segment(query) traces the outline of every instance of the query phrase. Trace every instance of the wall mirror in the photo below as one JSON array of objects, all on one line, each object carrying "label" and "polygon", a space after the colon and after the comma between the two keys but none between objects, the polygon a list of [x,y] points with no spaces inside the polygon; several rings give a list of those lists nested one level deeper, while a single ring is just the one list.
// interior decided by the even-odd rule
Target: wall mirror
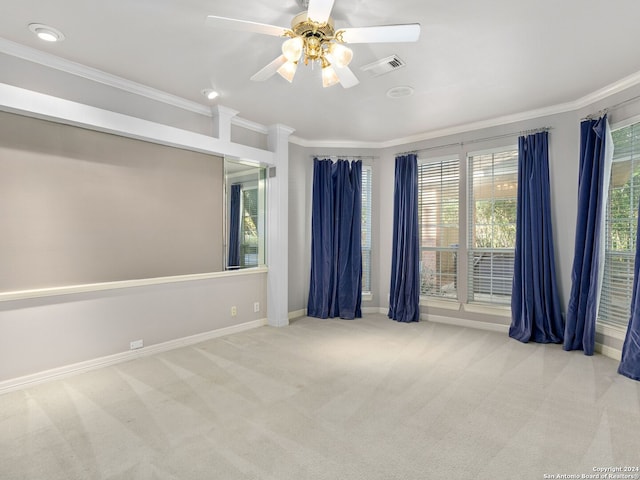
[{"label": "wall mirror", "polygon": [[225,265],[227,270],[232,270],[255,267],[265,265],[266,183],[266,168],[257,164],[232,158],[225,157],[224,165],[226,217],[225,222]]}]

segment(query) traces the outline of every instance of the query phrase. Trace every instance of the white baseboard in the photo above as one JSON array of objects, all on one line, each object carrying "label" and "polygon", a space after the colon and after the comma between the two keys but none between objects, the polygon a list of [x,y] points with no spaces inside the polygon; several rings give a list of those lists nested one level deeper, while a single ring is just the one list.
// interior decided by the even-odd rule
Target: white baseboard
[{"label": "white baseboard", "polygon": [[472,328],[497,332],[502,333],[508,333],[509,329],[509,325],[498,324],[486,322],[449,317],[426,314],[421,314],[421,320],[469,328]]},{"label": "white baseboard", "polygon": [[[482,322],[449,317],[429,315],[421,314],[421,320],[431,321],[431,322],[447,324],[456,326],[473,328],[492,331],[502,333],[508,333],[509,329],[508,325],[495,324],[487,322]],[[596,352],[613,359],[619,361],[621,360],[621,350],[608,346],[596,343],[595,350]]]},{"label": "white baseboard", "polygon": [[362,307],[361,310],[363,314],[382,314],[386,315],[388,311],[388,309],[381,308],[377,307]]},{"label": "white baseboard", "polygon": [[[420,317],[420,321],[427,321],[451,325],[455,326],[485,330],[508,334],[509,329],[509,325],[499,324],[458,318],[427,314],[423,313]],[[613,359],[619,361],[621,360],[621,350],[611,347],[596,343],[595,350],[596,352]],[[363,313],[378,313],[386,315],[389,308],[363,308]],[[613,338],[619,338],[617,336]]]},{"label": "white baseboard", "polygon": [[290,320],[296,318],[303,317],[307,315],[307,311],[306,309],[302,309],[300,310],[288,312],[288,319]]},{"label": "white baseboard", "polygon": [[596,352],[613,359],[619,361],[621,360],[621,356],[622,354],[621,350],[608,346],[603,345],[599,343],[596,343],[595,348]]},{"label": "white baseboard", "polygon": [[[388,309],[375,307],[362,307],[361,310],[363,314],[387,314]],[[288,316],[289,320],[305,316],[307,316],[307,309],[302,309],[300,310],[288,312]]]},{"label": "white baseboard", "polygon": [[50,381],[55,380],[128,361],[133,359],[155,354],[198,343],[215,338],[232,334],[267,325],[267,318],[248,322],[241,324],[222,328],[149,346],[134,350],[119,353],[56,368],[0,382],[0,395],[13,391],[30,387]]},{"label": "white baseboard", "polygon": [[[155,354],[198,343],[211,339],[233,334],[267,325],[267,318],[257,320],[173,340],[135,350],[123,352],[48,370],[0,382],[0,395],[13,391],[26,388],[50,381],[59,379],[128,361],[133,359]],[[421,320],[463,327],[480,329],[503,333],[508,333],[509,326],[450,317],[422,314]],[[597,343],[595,348],[596,352],[618,361],[621,361],[621,351],[617,349]],[[388,308],[367,307],[362,309],[363,313],[370,314],[374,313],[387,314]],[[301,317],[306,315],[306,309],[289,312],[289,319]]]}]

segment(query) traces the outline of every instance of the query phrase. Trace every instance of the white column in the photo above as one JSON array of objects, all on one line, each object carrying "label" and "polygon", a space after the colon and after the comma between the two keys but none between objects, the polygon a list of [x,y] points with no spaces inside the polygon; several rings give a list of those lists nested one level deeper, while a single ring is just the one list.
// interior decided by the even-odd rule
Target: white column
[{"label": "white column", "polygon": [[212,107],[213,119],[213,136],[221,140],[229,142],[231,141],[231,120],[240,112],[220,105],[217,105]]},{"label": "white column", "polygon": [[267,283],[267,319],[270,326],[280,327],[289,325],[288,316],[288,179],[289,137],[295,129],[279,124],[268,127],[268,147],[275,155],[275,166],[270,169],[268,176],[267,203],[268,216],[267,233],[267,264],[269,269]]}]

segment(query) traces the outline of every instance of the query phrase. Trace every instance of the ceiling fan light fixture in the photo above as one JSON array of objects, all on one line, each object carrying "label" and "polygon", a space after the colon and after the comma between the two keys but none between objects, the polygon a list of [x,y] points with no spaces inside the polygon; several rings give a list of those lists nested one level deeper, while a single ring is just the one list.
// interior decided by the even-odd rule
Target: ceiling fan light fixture
[{"label": "ceiling fan light fixture", "polygon": [[283,42],[282,49],[283,54],[288,61],[289,62],[297,62],[300,58],[302,54],[304,42],[302,37],[297,36],[289,39]]},{"label": "ceiling fan light fixture", "polygon": [[313,36],[305,37],[304,44],[305,64],[308,64],[309,61],[318,61],[322,58],[324,54],[323,43],[321,39],[317,37]]},{"label": "ceiling fan light fixture", "polygon": [[343,68],[349,65],[353,57],[353,51],[349,48],[339,43],[330,43],[328,50],[333,59],[333,63],[339,68]]},{"label": "ceiling fan light fixture", "polygon": [[286,80],[290,83],[292,83],[294,77],[297,69],[297,62],[286,61],[279,69],[278,67],[277,73],[279,74]]},{"label": "ceiling fan light fixture", "polygon": [[[291,83],[299,62],[304,62],[304,66],[320,64],[322,72],[323,86],[328,87],[340,82],[344,88],[350,88],[360,83],[349,67],[353,57],[353,51],[344,44],[355,43],[379,43],[416,42],[420,35],[420,27],[419,23],[350,28],[342,28],[336,31],[331,13],[335,0],[298,0],[303,6],[308,6],[307,10],[295,15],[290,23],[291,28],[211,15],[207,16],[207,24],[215,27],[236,29],[283,38],[281,46],[282,54],[276,58],[251,77],[251,81],[264,81],[278,73]],[[393,67],[398,68],[393,61]]]}]

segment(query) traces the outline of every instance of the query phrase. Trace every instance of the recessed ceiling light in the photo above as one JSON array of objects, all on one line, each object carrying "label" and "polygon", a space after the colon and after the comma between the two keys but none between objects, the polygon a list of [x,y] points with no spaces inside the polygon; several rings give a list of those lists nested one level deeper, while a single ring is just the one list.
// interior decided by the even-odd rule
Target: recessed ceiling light
[{"label": "recessed ceiling light", "polygon": [[219,95],[219,93],[212,89],[208,88],[209,89],[203,89],[201,92],[207,99],[212,100],[218,97]]},{"label": "recessed ceiling light", "polygon": [[60,31],[50,26],[43,24],[36,23],[32,23],[28,25],[29,30],[33,32],[36,36],[42,40],[49,42],[58,42],[64,40],[65,38],[64,34]]},{"label": "recessed ceiling light", "polygon": [[387,90],[386,95],[390,98],[398,98],[405,97],[413,95],[414,91],[413,87],[407,86],[397,86]]}]

